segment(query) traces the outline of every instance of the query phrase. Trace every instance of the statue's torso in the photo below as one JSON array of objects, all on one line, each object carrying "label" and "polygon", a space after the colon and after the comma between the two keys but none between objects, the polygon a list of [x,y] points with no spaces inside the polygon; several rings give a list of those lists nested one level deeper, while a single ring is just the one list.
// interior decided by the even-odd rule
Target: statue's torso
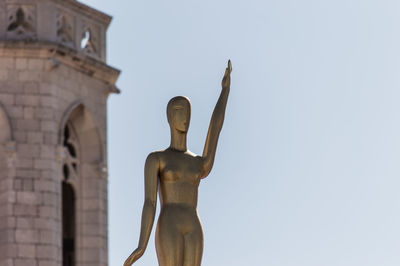
[{"label": "statue's torso", "polygon": [[160,190],[159,189],[162,207],[172,204],[178,204],[193,208],[197,207],[198,188],[201,177],[201,157],[189,152],[182,152],[168,149],[159,153],[159,158],[160,166],[159,170]]}]

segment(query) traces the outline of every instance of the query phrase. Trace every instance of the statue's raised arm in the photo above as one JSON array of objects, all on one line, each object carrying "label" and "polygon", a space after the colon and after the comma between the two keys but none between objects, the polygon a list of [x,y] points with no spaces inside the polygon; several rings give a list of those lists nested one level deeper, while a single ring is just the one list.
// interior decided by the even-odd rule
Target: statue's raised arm
[{"label": "statue's raised arm", "polygon": [[207,177],[211,170],[214,163],[215,155],[220,132],[222,128],[224,120],[227,101],[229,96],[231,79],[230,76],[232,69],[231,61],[229,59],[222,82],[222,90],[219,98],[213,112],[209,127],[205,145],[202,156],[203,160],[202,171],[202,178]]}]

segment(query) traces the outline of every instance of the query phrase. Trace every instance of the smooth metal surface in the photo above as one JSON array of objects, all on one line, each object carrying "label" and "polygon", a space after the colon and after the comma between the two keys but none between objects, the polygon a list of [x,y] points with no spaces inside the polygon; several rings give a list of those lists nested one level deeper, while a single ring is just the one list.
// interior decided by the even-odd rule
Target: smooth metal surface
[{"label": "smooth metal surface", "polygon": [[202,156],[198,156],[187,149],[186,139],[190,121],[191,109],[190,101],[186,97],[180,96],[175,97],[170,100],[167,107],[167,115],[171,133],[171,145],[166,150],[154,152],[147,157],[145,165],[145,200],[142,215],[141,231],[138,246],[125,262],[123,266],[130,266],[143,255],[148,243],[155,217],[157,196],[157,191],[159,191],[161,205],[161,212],[158,220],[156,232],[156,247],[159,266],[200,266],[203,252],[203,232],[197,211],[198,187],[201,179],[206,177],[211,171],[214,161],[219,135],[223,125],[226,106],[230,89],[231,62],[229,60],[222,83],[222,90],[211,119],[204,149]]}]

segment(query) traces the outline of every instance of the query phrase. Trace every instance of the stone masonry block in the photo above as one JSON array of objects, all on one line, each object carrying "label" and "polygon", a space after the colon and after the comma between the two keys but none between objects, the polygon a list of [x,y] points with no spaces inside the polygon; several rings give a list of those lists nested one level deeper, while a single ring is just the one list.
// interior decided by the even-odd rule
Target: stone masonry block
[{"label": "stone masonry block", "polygon": [[27,69],[28,65],[28,59],[26,58],[16,58],[15,62],[16,66],[16,69],[20,70],[24,70]]},{"label": "stone masonry block", "polygon": [[40,243],[45,244],[50,244],[57,243],[57,241],[61,238],[57,237],[58,233],[53,231],[47,230],[41,230],[40,233]]},{"label": "stone masonry block", "polygon": [[5,69],[0,69],[0,81],[4,81],[8,80],[8,75],[9,71]]},{"label": "stone masonry block", "polygon": [[18,81],[15,79],[14,81],[14,75],[15,77],[17,73],[15,71],[11,70],[9,70],[8,74],[9,80],[5,81],[0,81],[0,91],[6,93],[13,93],[13,94],[17,93],[21,93],[24,91],[23,86],[24,88],[24,83]]},{"label": "stone masonry block", "polygon": [[7,217],[14,214],[13,207],[11,204],[7,203],[5,204],[0,205],[0,217]]},{"label": "stone masonry block", "polygon": [[48,159],[35,159],[34,162],[34,168],[40,170],[57,170],[57,164],[54,160]]},{"label": "stone masonry block", "polygon": [[40,130],[44,132],[48,132],[57,133],[58,129],[58,126],[56,122],[55,121],[47,120],[43,120],[42,122],[41,120]]},{"label": "stone masonry block", "polygon": [[40,259],[39,261],[38,259],[38,266],[49,266],[60,265],[54,260],[46,260],[48,259],[44,260]]},{"label": "stone masonry block", "polygon": [[29,158],[36,157],[40,156],[40,146],[35,144],[24,144],[20,143],[22,144],[17,144],[17,151],[19,155],[19,157]]},{"label": "stone masonry block", "polygon": [[37,266],[37,261],[34,259],[17,258],[16,260],[15,258],[14,266]]},{"label": "stone masonry block", "polygon": [[27,82],[29,83],[25,83],[23,87],[24,89],[24,93],[27,94],[39,94],[39,83],[37,82]]},{"label": "stone masonry block", "polygon": [[50,245],[39,245],[36,247],[37,257],[39,259],[57,259],[57,247]]},{"label": "stone masonry block", "polygon": [[17,228],[24,229],[34,229],[34,217],[17,217],[16,220]]},{"label": "stone masonry block", "polygon": [[54,231],[55,220],[46,218],[38,217],[40,218],[34,218],[34,228],[38,229],[49,230]]},{"label": "stone masonry block", "polygon": [[45,218],[51,218],[56,219],[58,216],[58,211],[56,207],[52,206],[39,206],[39,216]]},{"label": "stone masonry block", "polygon": [[[14,266],[14,263],[12,258],[1,259],[3,258],[1,256],[4,254],[1,254],[0,257],[1,258],[0,262],[0,266]],[[0,245],[0,249],[2,250],[6,248],[7,247],[1,247]]]},{"label": "stone masonry block", "polygon": [[85,236],[99,236],[103,234],[105,235],[107,233],[101,231],[101,225],[97,223],[83,223],[83,224],[79,226],[81,226],[83,232],[85,232]]},{"label": "stone masonry block", "polygon": [[87,211],[90,210],[97,210],[102,209],[101,206],[102,205],[99,199],[93,198],[95,199],[87,199],[85,198],[81,201],[83,201],[83,210]]},{"label": "stone masonry block", "polygon": [[20,143],[26,142],[26,132],[16,131],[14,133],[14,138],[16,142],[22,142]]},{"label": "stone masonry block", "polygon": [[0,58],[0,69],[13,69],[15,66],[15,59],[11,57],[2,57],[4,58]]},{"label": "stone masonry block", "polygon": [[[56,177],[59,172],[60,174],[61,168],[56,167],[58,166],[59,166],[58,162],[52,160],[52,164],[54,164],[56,166],[54,169],[42,169],[41,174],[42,178],[44,179],[51,180],[57,182],[57,181],[59,182],[61,180],[56,180],[55,175]],[[50,159],[46,159],[44,160],[48,160]],[[58,192],[58,189],[57,190]]]},{"label": "stone masonry block", "polygon": [[0,193],[0,202],[3,203],[15,203],[16,201],[16,193],[13,191],[4,191]]},{"label": "stone masonry block", "polygon": [[40,175],[40,171],[31,169],[32,170],[21,169],[17,169],[16,172],[16,176],[21,179],[27,179],[31,180],[33,178],[38,178]]},{"label": "stone masonry block", "polygon": [[40,129],[40,121],[35,120],[31,119],[19,119],[15,120],[15,128],[18,130],[22,130],[39,131]]},{"label": "stone masonry block", "polygon": [[41,205],[57,206],[57,203],[59,196],[58,194],[49,192],[43,192],[41,197],[42,201]]},{"label": "stone masonry block", "polygon": [[35,117],[39,119],[48,119],[50,120],[54,118],[54,110],[52,108],[44,107],[37,107],[35,111]]},{"label": "stone masonry block", "polygon": [[14,105],[15,101],[14,95],[10,94],[0,93],[0,103],[2,103],[4,105]]},{"label": "stone masonry block", "polygon": [[18,247],[18,256],[24,258],[35,258],[36,252],[35,254],[36,249],[35,245],[31,244],[19,244]]},{"label": "stone masonry block", "polygon": [[15,241],[15,238],[14,229],[12,229],[8,228],[1,231],[0,232],[0,243],[11,243]]},{"label": "stone masonry block", "polygon": [[53,108],[53,111],[57,106],[57,102],[55,98],[51,96],[41,96],[40,102],[42,107],[46,107],[50,108],[49,107]]},{"label": "stone masonry block", "polygon": [[11,228],[15,228],[16,224],[16,218],[12,216],[7,216],[5,217],[1,217],[0,220],[0,231],[6,229]]},{"label": "stone masonry block", "polygon": [[23,187],[22,184],[23,179],[19,178],[15,178],[14,180],[14,184],[13,186],[14,190],[18,191],[23,189],[21,188]]},{"label": "stone masonry block", "polygon": [[101,248],[104,243],[104,239],[102,237],[98,236],[86,236],[83,240],[82,246],[85,248]]},{"label": "stone masonry block", "polygon": [[14,213],[16,216],[27,217],[33,217],[37,215],[38,214],[37,207],[35,206],[24,204],[15,204],[14,207]]},{"label": "stone masonry block", "polygon": [[58,142],[58,135],[54,132],[55,133],[51,132],[47,132],[49,133],[44,133],[44,144],[49,145],[56,145]]},{"label": "stone masonry block", "polygon": [[2,179],[4,180],[0,180],[0,191],[8,190],[12,190],[13,186],[13,180],[11,179]]},{"label": "stone masonry block", "polygon": [[19,158],[17,161],[16,166],[19,168],[31,169],[33,166],[33,159],[29,158]]},{"label": "stone masonry block", "polygon": [[11,106],[8,108],[9,114],[12,118],[23,118],[24,116],[24,111],[22,106]]},{"label": "stone masonry block", "polygon": [[53,192],[58,190],[60,190],[55,187],[60,185],[55,181],[43,180],[36,180],[35,179],[34,184],[35,191],[49,192]]},{"label": "stone masonry block", "polygon": [[43,141],[44,137],[42,132],[28,132],[27,135],[27,139],[28,143],[33,144],[39,144],[43,143]]},{"label": "stone masonry block", "polygon": [[40,194],[38,193],[27,191],[19,191],[21,192],[17,192],[17,202],[21,204],[32,205],[36,205],[41,202],[40,198]]},{"label": "stone masonry block", "polygon": [[3,256],[4,258],[15,257],[17,254],[17,245],[13,243],[9,242],[3,242],[0,246],[1,250],[3,251],[1,255],[0,253],[0,257]]},{"label": "stone masonry block", "polygon": [[34,183],[33,179],[25,179],[23,180],[22,181],[22,190],[25,191],[33,191]]},{"label": "stone masonry block", "polygon": [[40,94],[43,95],[51,95],[55,94],[57,90],[57,86],[56,86],[52,83],[41,83],[39,89]]},{"label": "stone masonry block", "polygon": [[36,230],[28,229],[18,229],[18,227],[15,231],[15,239],[17,243],[28,244],[32,244],[37,242],[38,240],[38,234]]},{"label": "stone masonry block", "polygon": [[43,70],[44,66],[44,61],[43,59],[39,59],[33,58],[34,59],[29,59],[28,62],[28,69],[35,70]]},{"label": "stone masonry block", "polygon": [[17,95],[16,98],[16,104],[18,105],[29,106],[33,107],[38,106],[40,101],[40,97],[36,95]]},{"label": "stone masonry block", "polygon": [[97,262],[99,259],[101,255],[100,256],[100,251],[99,249],[91,248],[84,248],[83,256],[83,261],[87,263],[88,262]]},{"label": "stone masonry block", "polygon": [[27,70],[21,70],[18,74],[18,79],[21,81],[40,81],[41,79],[42,73],[41,71]]},{"label": "stone masonry block", "polygon": [[56,155],[56,153],[55,146],[53,145],[41,145],[40,150],[40,156],[41,158],[54,159]]},{"label": "stone masonry block", "polygon": [[31,107],[24,107],[23,111],[24,113],[24,119],[33,119],[35,116],[35,108]]}]

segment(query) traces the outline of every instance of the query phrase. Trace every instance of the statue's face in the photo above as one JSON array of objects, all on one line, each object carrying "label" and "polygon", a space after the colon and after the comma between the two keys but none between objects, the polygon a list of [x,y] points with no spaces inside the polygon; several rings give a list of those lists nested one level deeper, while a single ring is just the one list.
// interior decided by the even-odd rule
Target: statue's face
[{"label": "statue's face", "polygon": [[188,99],[184,97],[179,96],[174,98],[173,98],[168,105],[167,110],[168,120],[171,127],[181,132],[187,132],[189,127],[190,121],[191,111],[191,107],[190,103]]}]

